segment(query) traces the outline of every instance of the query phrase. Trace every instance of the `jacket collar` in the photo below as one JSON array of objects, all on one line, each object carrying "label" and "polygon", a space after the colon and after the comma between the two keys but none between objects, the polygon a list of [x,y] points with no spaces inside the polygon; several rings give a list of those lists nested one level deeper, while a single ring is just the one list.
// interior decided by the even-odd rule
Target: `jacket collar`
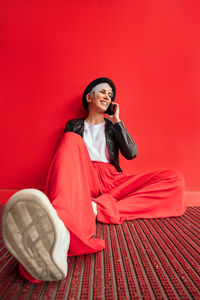
[{"label": "jacket collar", "polygon": [[[78,119],[76,124],[76,128],[79,132],[80,129],[80,133],[83,138],[84,124],[84,122],[86,118],[80,118],[81,119]],[[105,133],[107,136],[107,132],[110,127],[112,124],[113,123],[109,120],[105,118],[104,117],[105,123]]]},{"label": "jacket collar", "polygon": [[[104,118],[105,124],[105,125],[109,127],[111,124],[112,126],[112,122],[106,118]],[[79,118],[77,125],[84,125],[84,122],[86,118],[81,118],[80,120]]]}]

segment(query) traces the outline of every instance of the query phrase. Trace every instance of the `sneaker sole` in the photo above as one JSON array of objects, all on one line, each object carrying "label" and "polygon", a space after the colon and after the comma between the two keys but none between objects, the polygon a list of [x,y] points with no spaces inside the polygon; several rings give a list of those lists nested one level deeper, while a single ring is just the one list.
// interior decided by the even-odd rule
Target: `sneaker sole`
[{"label": "sneaker sole", "polygon": [[64,279],[67,274],[67,261],[59,267],[54,258],[54,249],[57,241],[58,231],[56,224],[56,218],[58,218],[56,213],[45,194],[38,190],[32,189],[25,189],[16,193],[9,199],[4,208],[2,219],[2,234],[5,245],[12,254],[25,268],[34,278],[47,281],[55,281]]}]

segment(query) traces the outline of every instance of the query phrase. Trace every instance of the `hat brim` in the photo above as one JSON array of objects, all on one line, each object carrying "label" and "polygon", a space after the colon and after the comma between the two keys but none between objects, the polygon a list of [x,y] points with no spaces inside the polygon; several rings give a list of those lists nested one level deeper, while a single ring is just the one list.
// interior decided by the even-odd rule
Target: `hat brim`
[{"label": "hat brim", "polygon": [[112,80],[108,78],[104,77],[99,77],[101,78],[98,78],[92,81],[86,88],[83,94],[83,98],[82,99],[83,105],[86,111],[88,111],[88,103],[86,97],[88,93],[92,90],[92,88],[101,83],[108,83],[112,89],[112,96],[111,101],[114,101],[116,94],[116,88]]}]

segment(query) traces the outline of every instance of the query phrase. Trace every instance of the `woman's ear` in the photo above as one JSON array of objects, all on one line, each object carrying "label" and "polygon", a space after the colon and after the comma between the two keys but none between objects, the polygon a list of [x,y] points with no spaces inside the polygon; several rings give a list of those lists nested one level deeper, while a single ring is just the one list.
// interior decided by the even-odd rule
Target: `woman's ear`
[{"label": "woman's ear", "polygon": [[86,95],[86,99],[89,104],[91,101],[91,97],[89,93]]}]

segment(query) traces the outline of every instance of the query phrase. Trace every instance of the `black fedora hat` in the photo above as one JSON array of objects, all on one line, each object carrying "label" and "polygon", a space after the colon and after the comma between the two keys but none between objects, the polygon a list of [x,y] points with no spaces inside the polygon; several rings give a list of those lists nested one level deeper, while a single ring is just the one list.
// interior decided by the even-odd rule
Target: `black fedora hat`
[{"label": "black fedora hat", "polygon": [[114,101],[116,94],[116,88],[112,80],[108,78],[104,77],[99,77],[101,78],[98,78],[94,80],[90,83],[89,84],[86,88],[83,94],[83,98],[82,99],[83,105],[86,111],[88,111],[88,103],[86,97],[86,96],[92,89],[92,88],[101,83],[108,83],[112,89],[112,96],[111,100]]}]

